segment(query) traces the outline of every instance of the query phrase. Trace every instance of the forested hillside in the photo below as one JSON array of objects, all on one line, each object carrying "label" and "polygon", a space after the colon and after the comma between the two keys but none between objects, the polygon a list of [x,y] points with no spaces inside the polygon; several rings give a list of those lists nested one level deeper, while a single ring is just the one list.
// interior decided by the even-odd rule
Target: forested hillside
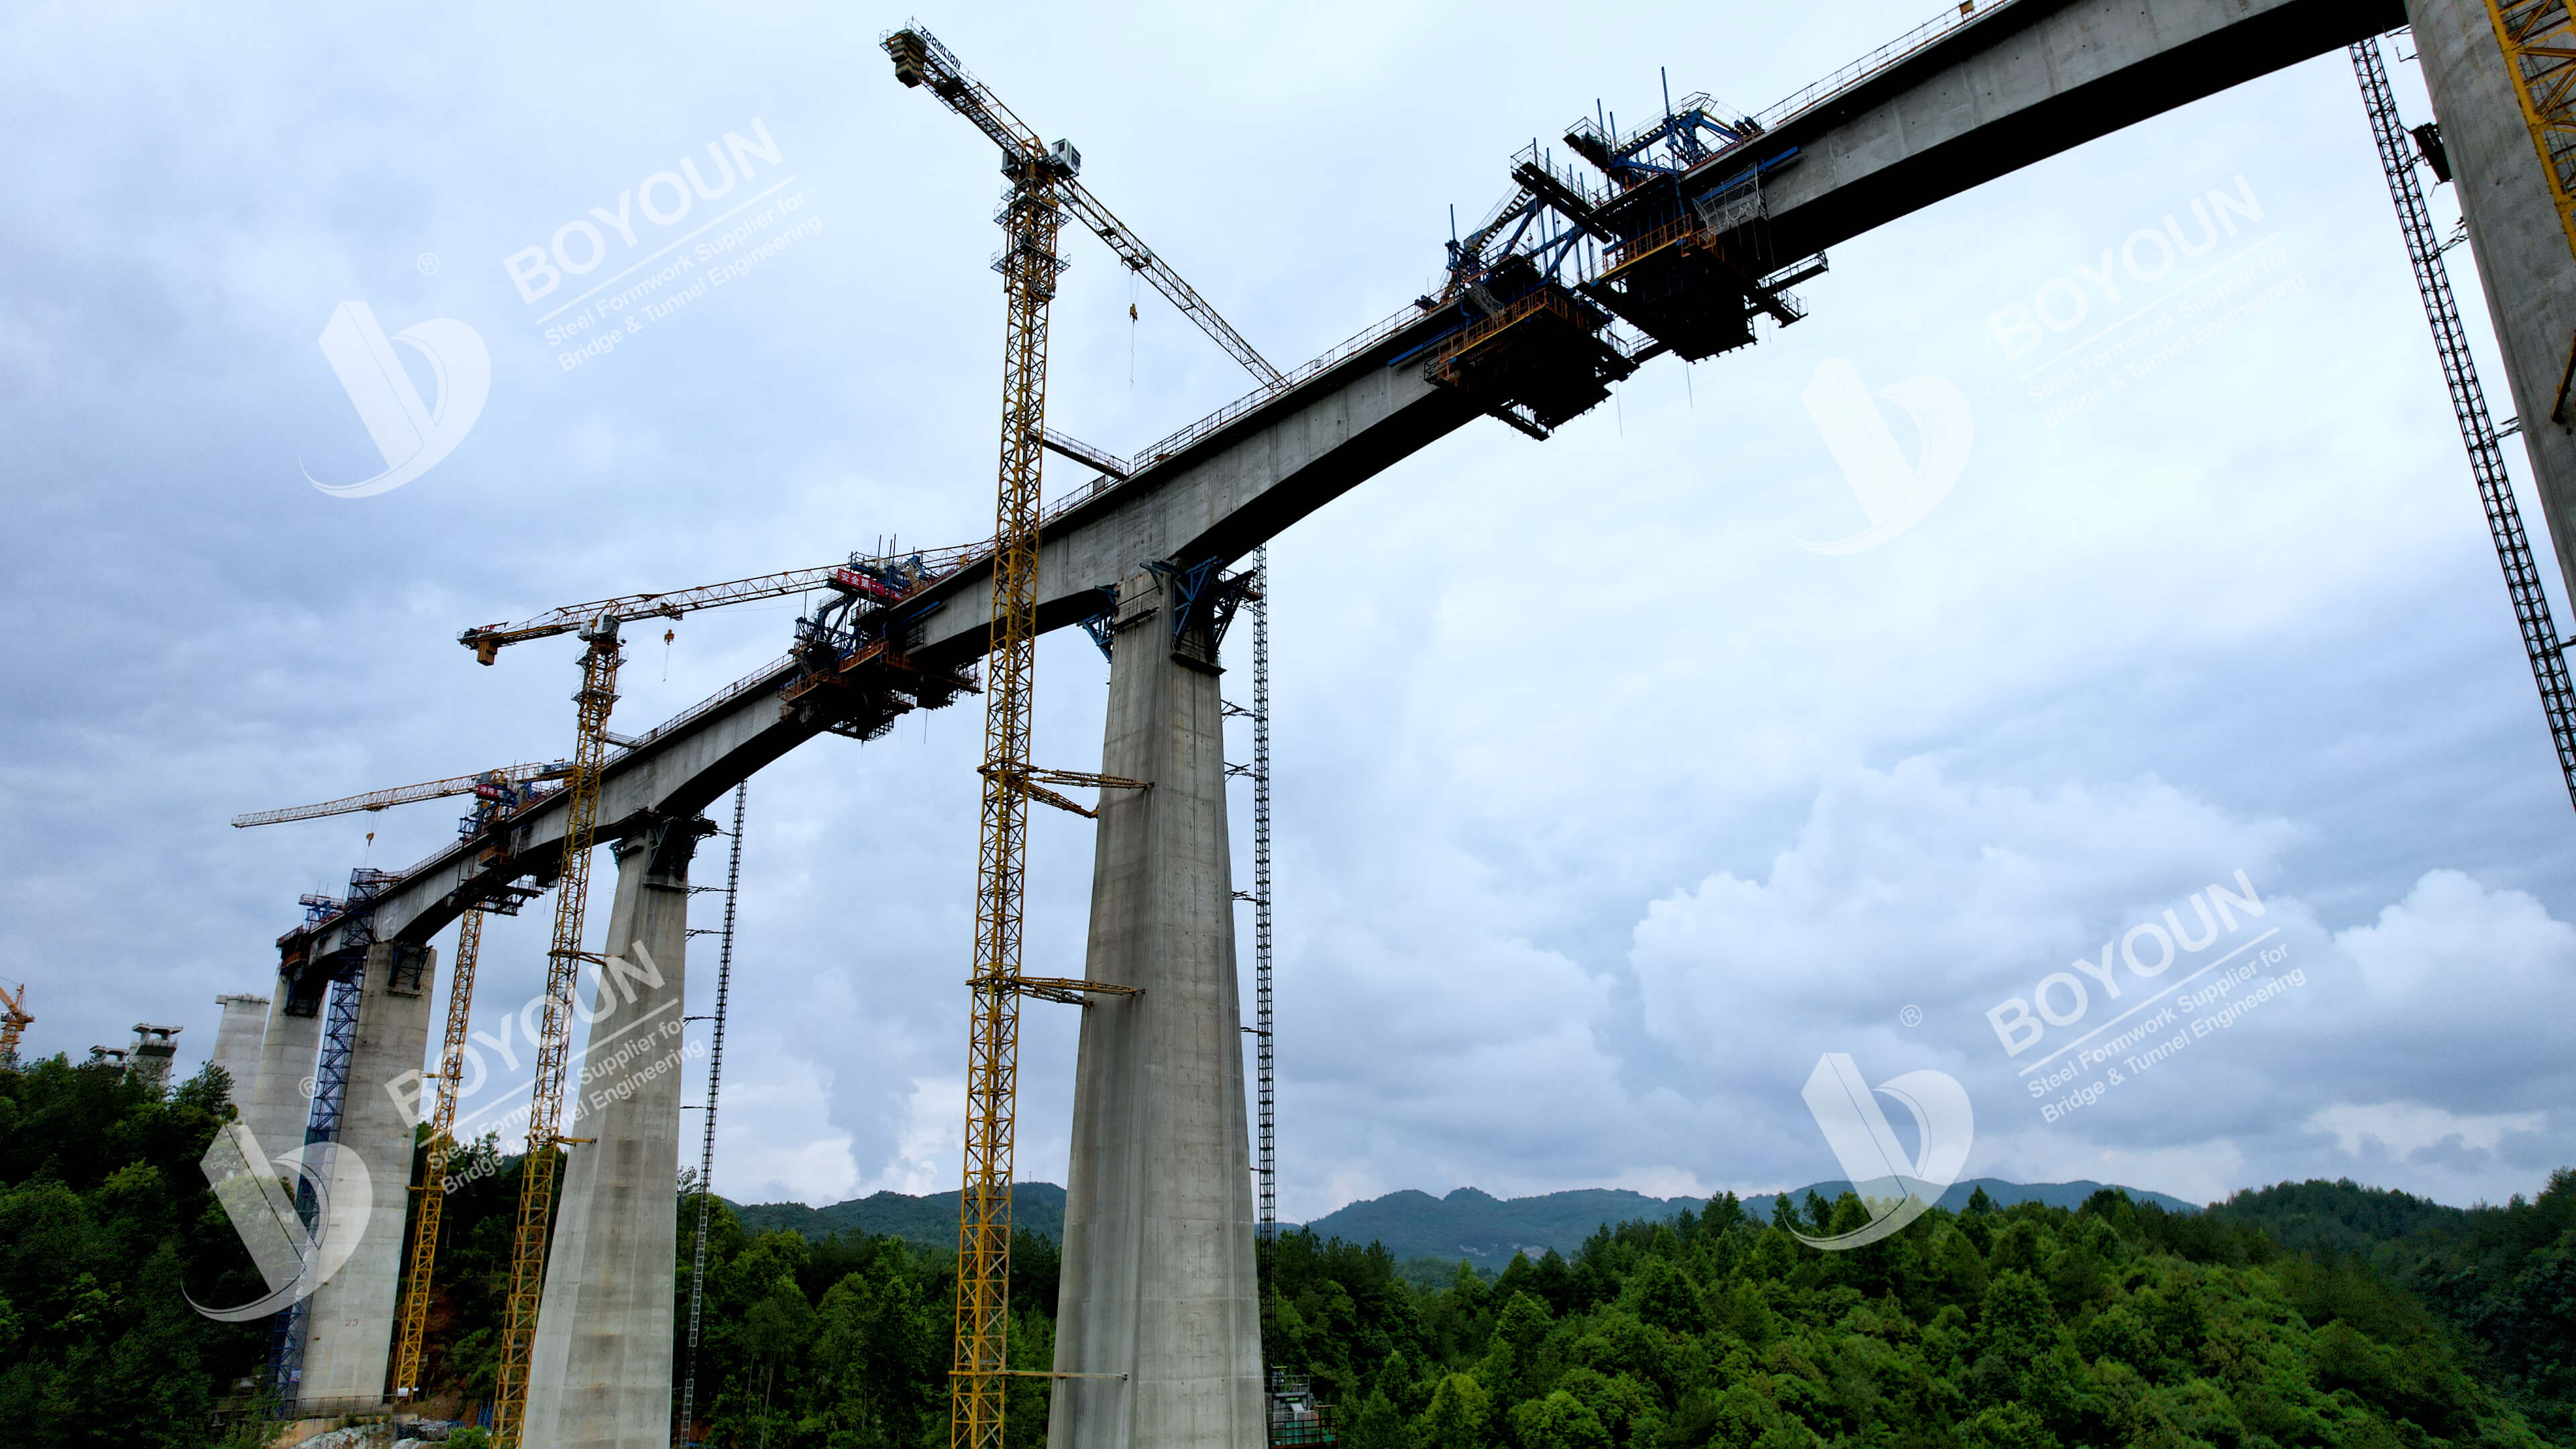
[{"label": "forested hillside", "polygon": [[2323,1257],[2357,1259],[2412,1293],[2477,1346],[2481,1363],[2507,1398],[2523,1409],[2535,1426],[2563,1443],[2576,1443],[2576,1171],[2561,1169],[2535,1201],[2516,1196],[2501,1207],[2452,1208],[2400,1193],[2341,1182],[2312,1181],[2238,1193],[2212,1214],[2257,1226],[2284,1246]]},{"label": "forested hillside", "polygon": [[2365,1267],[2284,1254],[2257,1226],[2178,1215],[2105,1191],[2074,1212],[2034,1204],[1931,1213],[1886,1242],[1836,1255],[1805,1249],[1786,1229],[1841,1233],[1865,1220],[1857,1198],[1758,1224],[1723,1198],[1706,1213],[1600,1232],[1570,1259],[1517,1260],[1492,1284],[1465,1270],[1444,1292],[1419,1296],[1396,1281],[1386,1253],[1292,1235],[1278,1247],[1266,1329],[1274,1361],[1307,1363],[1343,1413],[1351,1449],[1609,1449],[1613,1446],[1899,1444],[1984,1446],[2533,1444],[2541,1441],[2486,1387],[2440,1322]]},{"label": "forested hillside", "polygon": [[[1818,1254],[1791,1235],[1856,1227],[1858,1200],[1781,1202],[1766,1222],[1733,1200],[1594,1232],[1574,1253],[1517,1258],[1493,1278],[1462,1265],[1436,1287],[1408,1285],[1387,1250],[1293,1231],[1263,1250],[1265,1356],[1313,1376],[1349,1449],[1789,1449],[1795,1446],[2492,1446],[2571,1444],[2566,1415],[2576,1178],[2562,1172],[2537,1200],[2460,1213],[2340,1184],[2288,1186],[2187,1216],[2103,1190],[2074,1210],[2037,1203],[1934,1211],[1888,1240],[1851,1253]],[[56,1060],[0,1071],[0,1417],[10,1445],[215,1449],[215,1402],[262,1361],[265,1326],[213,1324],[187,1304],[247,1301],[261,1286],[195,1165],[227,1107],[219,1073],[161,1094],[115,1072]],[[712,1205],[697,1429],[719,1449],[930,1449],[944,1442],[954,1255],[873,1233],[752,1232],[721,1202]],[[518,1166],[485,1141],[456,1164],[467,1185],[446,1216],[427,1378],[440,1396],[485,1396]],[[1040,1370],[1052,1359],[1056,1247],[1026,1232],[1016,1238],[1011,1362]],[[1008,1443],[1032,1449],[1045,1439],[1045,1384],[1033,1377],[1012,1388]],[[683,1300],[699,1199],[675,1191]]]},{"label": "forested hillside", "polygon": [[[834,1234],[856,1232],[897,1237],[923,1247],[952,1248],[957,1240],[961,1194],[956,1191],[917,1195],[884,1191],[818,1209],[794,1202],[734,1206],[737,1217],[747,1232],[757,1233],[786,1227],[818,1241]],[[1020,1182],[1013,1185],[1013,1224],[1051,1242],[1061,1240],[1065,1189],[1050,1182]]]},{"label": "forested hillside", "polygon": [[213,1196],[197,1163],[227,1111],[227,1079],[212,1066],[167,1094],[114,1071],[72,1066],[58,1056],[0,1071],[0,1439],[12,1446],[199,1446],[215,1443],[214,1407],[235,1377],[253,1371],[268,1340],[266,1323],[220,1324],[200,1315],[187,1300],[225,1306],[255,1300],[267,1290]]}]

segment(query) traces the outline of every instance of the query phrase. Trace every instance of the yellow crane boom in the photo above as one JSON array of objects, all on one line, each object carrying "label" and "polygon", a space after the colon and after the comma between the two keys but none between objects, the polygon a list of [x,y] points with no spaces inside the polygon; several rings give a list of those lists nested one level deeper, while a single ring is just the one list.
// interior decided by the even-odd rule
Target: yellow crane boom
[{"label": "yellow crane boom", "polygon": [[0,1061],[14,1060],[24,1028],[36,1020],[23,1008],[27,987],[22,982],[14,993],[0,986]]},{"label": "yellow crane boom", "polygon": [[[1284,376],[1180,276],[1078,180],[1080,155],[1063,141],[1050,148],[931,34],[915,24],[885,37],[884,45],[894,62],[896,78],[908,87],[926,87],[944,104],[976,126],[1007,155],[1031,156],[1052,165],[1046,188],[1057,226],[1066,211],[1102,240],[1130,270],[1136,272],[1240,364],[1265,383],[1278,384]],[[1054,264],[1046,280],[1051,300],[1053,276],[1064,269],[1053,253],[1053,230],[1047,235],[1047,260]]]},{"label": "yellow crane boom", "polygon": [[562,760],[541,764],[519,764],[472,774],[375,791],[308,805],[244,814],[232,819],[233,828],[247,828],[361,811],[374,812],[398,805],[463,794],[498,783],[514,786],[536,781],[562,778],[571,769],[571,762]]},{"label": "yellow crane boom", "polygon": [[[887,561],[852,553],[846,565],[822,565],[679,590],[636,593],[553,609],[519,622],[479,626],[462,631],[458,642],[476,651],[478,662],[490,666],[503,646],[574,632],[602,624],[613,626],[653,617],[676,619],[695,610],[751,602],[828,588],[834,576],[849,565]],[[918,556],[933,575],[945,572],[978,550],[972,546],[919,552]]]}]

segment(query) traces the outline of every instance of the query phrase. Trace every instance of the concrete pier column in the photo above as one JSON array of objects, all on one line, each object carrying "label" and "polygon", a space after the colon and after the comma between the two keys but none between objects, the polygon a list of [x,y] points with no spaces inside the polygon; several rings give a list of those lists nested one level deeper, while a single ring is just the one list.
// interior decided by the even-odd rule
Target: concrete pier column
[{"label": "concrete pier column", "polygon": [[1061,1373],[1126,1374],[1129,1378],[1056,1380],[1049,1419],[1049,1449],[1257,1449],[1266,1442],[1252,1199],[1226,815],[1221,700],[1213,666],[1174,659],[1175,591],[1145,574],[1123,583],[1111,673],[1103,773],[1153,782],[1149,790],[1103,792],[1085,977],[1142,989],[1136,996],[1099,996],[1083,1010],[1067,1195],[1055,1367]]},{"label": "concrete pier column", "polygon": [[223,1010],[209,1063],[223,1069],[231,1079],[230,1097],[237,1107],[246,1108],[256,1084],[270,998],[246,993],[230,993],[214,998]]},{"label": "concrete pier column", "polygon": [[587,1042],[570,1075],[564,1135],[596,1140],[569,1146],[532,1357],[524,1444],[533,1449],[665,1449],[671,1439],[677,1188],[684,1053],[682,1029],[689,857],[707,822],[680,820],[617,845],[619,871],[605,947],[611,959],[598,978]]},{"label": "concrete pier column", "polygon": [[272,1157],[303,1146],[311,1098],[311,1079],[316,1067],[323,1025],[318,1007],[312,1015],[295,1015],[289,1008],[295,994],[288,979],[280,979],[270,999],[255,1072],[249,1082],[238,1086],[235,1096],[241,1122],[249,1128],[263,1152]]},{"label": "concrete pier column", "polygon": [[345,1193],[333,1196],[326,1232],[332,1242],[354,1233],[355,1251],[310,1300],[299,1395],[307,1399],[379,1399],[385,1393],[409,1213],[419,1079],[428,1041],[435,952],[427,947],[380,941],[366,949],[353,1053],[337,1141],[363,1163],[370,1187],[362,1215]]},{"label": "concrete pier column", "polygon": [[[2564,579],[2576,580],[2576,426],[2552,421],[2576,346],[2576,256],[2552,201],[2546,174],[2513,88],[2511,74],[2485,0],[2407,0],[2406,8],[2469,228],[2470,243],[2500,345],[2510,390]],[[2576,421],[2576,398],[2571,398],[2564,415]]]}]

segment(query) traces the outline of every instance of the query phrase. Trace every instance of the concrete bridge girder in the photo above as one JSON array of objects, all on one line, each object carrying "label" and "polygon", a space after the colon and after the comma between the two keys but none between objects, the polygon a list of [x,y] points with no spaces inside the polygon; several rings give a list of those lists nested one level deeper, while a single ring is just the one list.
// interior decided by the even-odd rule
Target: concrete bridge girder
[{"label": "concrete bridge girder", "polygon": [[1788,122],[1711,172],[1713,176],[1797,146],[1799,158],[1764,182],[1772,234],[1784,260],[1824,250],[1933,203],[2144,120],[2405,23],[2401,0],[2012,0],[2009,4]]},{"label": "concrete bridge girder", "polygon": [[[2400,0],[2015,0],[1779,127],[1738,158],[1750,162],[1795,145],[1801,157],[1766,182],[1767,226],[1784,257],[1820,251],[1948,196],[2148,117],[2406,22]],[[1454,324],[1444,308],[1209,431],[1049,525],[1041,563],[1041,627],[1062,628],[1092,615],[1098,590],[1149,560],[1239,557],[1300,518],[1476,416],[1457,396],[1432,386],[1413,368],[1386,365]],[[690,815],[821,729],[780,718],[774,689],[790,676],[787,670],[609,764],[602,804],[603,839],[629,833],[648,820]],[[559,853],[560,805],[542,805],[510,829],[507,864],[480,872],[462,848],[436,855],[383,895],[375,911],[380,935],[423,943],[463,909],[460,887],[549,874]],[[990,574],[976,565],[933,587],[945,607],[930,617],[918,657],[938,668],[960,668],[985,652]],[[2437,0],[2470,10],[2478,0]],[[519,664],[543,668],[540,652]]]},{"label": "concrete bridge girder", "polygon": [[[1094,613],[1100,591],[1152,560],[1238,556],[1388,466],[1477,416],[1456,394],[1430,385],[1415,367],[1389,368],[1385,361],[1442,329],[1428,319],[1138,473],[1134,481],[1049,524],[1040,563],[1040,622],[1046,630],[1070,626]],[[760,768],[823,732],[820,725],[782,717],[776,690],[794,674],[783,667],[734,701],[608,762],[599,815],[603,844],[696,812]],[[463,844],[435,854],[378,897],[372,921],[379,936],[425,942],[462,912],[467,887],[552,874],[560,855],[562,808],[550,800],[508,828],[503,863],[484,867]],[[929,668],[961,668],[985,654],[990,621],[989,566],[979,562],[938,583],[923,597],[941,602],[912,653]],[[328,932],[308,949],[319,956],[337,945]]]}]

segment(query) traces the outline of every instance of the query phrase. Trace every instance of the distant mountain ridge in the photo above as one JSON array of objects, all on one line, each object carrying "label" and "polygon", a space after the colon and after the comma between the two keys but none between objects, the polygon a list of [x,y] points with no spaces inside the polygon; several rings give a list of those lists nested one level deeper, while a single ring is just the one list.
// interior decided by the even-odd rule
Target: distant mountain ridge
[{"label": "distant mountain ridge", "polygon": [[[1705,1206],[1707,1198],[1657,1198],[1627,1190],[1579,1189],[1505,1200],[1466,1186],[1441,1197],[1410,1189],[1349,1205],[1304,1225],[1319,1235],[1361,1244],[1379,1242],[1398,1259],[1432,1257],[1498,1268],[1516,1252],[1572,1254],[1599,1227],[1630,1221],[1656,1221]],[[886,1191],[819,1209],[796,1203],[737,1206],[736,1213],[748,1232],[792,1229],[818,1240],[838,1231],[892,1235],[925,1247],[953,1247],[957,1238],[959,1192],[915,1196]],[[2106,1185],[2088,1180],[2024,1185],[1986,1177],[1954,1184],[1939,1203],[1953,1212],[1964,1208],[1980,1186],[1999,1207],[2027,1201],[2071,1209]],[[1065,1194],[1057,1184],[1032,1182],[1014,1184],[1014,1224],[1053,1241],[1061,1241]],[[2198,1206],[2164,1194],[2123,1188],[2134,1198],[2180,1212],[2198,1212]],[[1837,1180],[1792,1190],[1785,1195],[1798,1204],[1812,1191],[1830,1200],[1850,1186]],[[1767,1222],[1773,1215],[1778,1193],[1742,1199],[1746,1211]]]},{"label": "distant mountain ridge", "polygon": [[[1413,1189],[1351,1204],[1304,1225],[1316,1234],[1357,1243],[1381,1242],[1396,1258],[1435,1257],[1497,1268],[1518,1251],[1538,1256],[1551,1249],[1570,1256],[1599,1226],[1630,1221],[1653,1221],[1704,1208],[1708,1199],[1685,1197],[1661,1199],[1626,1190],[1582,1189],[1504,1200],[1469,1186],[1439,1197]],[[1981,1186],[1998,1208],[2028,1201],[2071,1209],[2107,1185],[2087,1180],[2025,1185],[1984,1177],[1957,1183],[1945,1192],[1938,1205],[1953,1212],[1963,1209]],[[2124,1187],[2132,1198],[2178,1212],[2198,1212],[2199,1206],[2165,1194]],[[1846,1181],[1828,1181],[1792,1190],[1784,1195],[1800,1205],[1811,1191],[1831,1200],[1851,1187]],[[1741,1198],[1747,1213],[1768,1222],[1782,1193]]]},{"label": "distant mountain ridge", "polygon": [[[887,1191],[817,1209],[800,1203],[735,1205],[736,1215],[748,1233],[793,1229],[814,1240],[856,1231],[896,1237],[919,1246],[954,1248],[958,1242],[960,1193],[956,1191],[916,1196]],[[1012,1187],[1013,1224],[1052,1241],[1061,1241],[1065,1199],[1064,1188],[1050,1183],[1021,1181]]]}]

